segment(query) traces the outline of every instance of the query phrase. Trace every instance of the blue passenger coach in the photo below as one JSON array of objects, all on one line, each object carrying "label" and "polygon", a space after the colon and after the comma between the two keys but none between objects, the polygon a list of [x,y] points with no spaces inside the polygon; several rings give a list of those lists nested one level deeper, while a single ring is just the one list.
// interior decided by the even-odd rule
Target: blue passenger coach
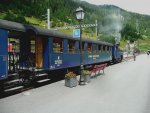
[{"label": "blue passenger coach", "polygon": [[[36,26],[26,26],[26,29],[28,29],[28,31],[32,32],[31,36],[35,36],[36,43],[35,47],[36,53],[35,52],[36,58],[36,68],[42,68],[52,70],[61,69],[71,67],[75,67],[80,65],[80,52],[79,39],[75,39],[70,35],[68,35],[54,31],[48,30],[44,30]],[[107,43],[105,42],[95,41],[88,39],[83,39],[82,43],[82,47],[83,61],[84,65],[99,63],[106,62],[112,60],[112,51],[111,53],[112,44]]]},{"label": "blue passenger coach", "polygon": [[25,32],[25,29],[23,25],[15,22],[12,22],[4,20],[0,20],[0,80],[5,79],[8,77],[8,73],[10,70],[14,70],[14,68],[13,68],[14,66],[9,66],[14,63],[14,58],[10,64],[10,61],[12,57],[10,58],[8,53],[8,49],[9,37],[15,36],[19,36],[20,34]]}]

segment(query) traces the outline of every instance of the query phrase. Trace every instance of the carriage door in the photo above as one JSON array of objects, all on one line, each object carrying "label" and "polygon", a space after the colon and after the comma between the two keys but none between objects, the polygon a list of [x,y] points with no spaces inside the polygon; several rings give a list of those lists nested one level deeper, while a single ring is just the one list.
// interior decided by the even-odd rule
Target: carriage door
[{"label": "carriage door", "polygon": [[42,38],[36,38],[36,68],[43,68],[43,42]]},{"label": "carriage door", "polygon": [[19,62],[20,54],[19,56],[20,49],[19,51],[20,47],[20,43],[19,39],[13,38],[8,38],[8,71],[11,73],[17,72],[17,71],[19,68]]},{"label": "carriage door", "polygon": [[8,71],[7,66],[7,61],[8,51],[6,50],[8,50],[7,46],[8,42],[8,35],[7,31],[0,29],[0,80],[6,78],[7,76],[7,69]]}]

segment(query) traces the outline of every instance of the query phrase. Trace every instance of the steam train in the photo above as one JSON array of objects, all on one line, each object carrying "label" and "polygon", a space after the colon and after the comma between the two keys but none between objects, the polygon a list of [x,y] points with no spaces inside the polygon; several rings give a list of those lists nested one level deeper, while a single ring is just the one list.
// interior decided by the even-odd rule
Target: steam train
[{"label": "steam train", "polygon": [[[30,25],[25,25],[18,23],[4,20],[0,20],[0,85],[1,91],[11,91],[15,89],[18,89],[23,87],[35,78],[38,83],[48,81],[54,77],[58,76],[48,76],[51,75],[58,75],[58,73],[63,75],[62,73],[67,71],[67,69],[74,69],[79,70],[80,60],[80,40],[69,35],[64,34],[56,31],[45,29],[36,26]],[[111,62],[121,62],[123,56],[121,51],[119,50],[118,45],[114,45],[109,43],[83,38],[82,43],[82,52],[83,62],[84,66],[93,65],[102,63],[106,62],[110,63]]]}]

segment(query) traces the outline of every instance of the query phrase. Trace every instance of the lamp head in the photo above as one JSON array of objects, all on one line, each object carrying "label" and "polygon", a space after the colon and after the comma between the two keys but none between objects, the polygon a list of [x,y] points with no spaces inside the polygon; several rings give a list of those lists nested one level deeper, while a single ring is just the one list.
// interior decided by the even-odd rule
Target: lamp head
[{"label": "lamp head", "polygon": [[83,21],[85,13],[83,9],[83,8],[80,7],[76,9],[76,12],[75,10],[77,20],[81,21],[82,19]]}]

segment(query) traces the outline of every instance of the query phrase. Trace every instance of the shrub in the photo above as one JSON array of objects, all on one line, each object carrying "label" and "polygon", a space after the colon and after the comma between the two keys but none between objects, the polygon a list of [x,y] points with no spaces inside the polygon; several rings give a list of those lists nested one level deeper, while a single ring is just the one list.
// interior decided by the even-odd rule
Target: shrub
[{"label": "shrub", "polygon": [[76,74],[72,72],[68,72],[70,73],[65,74],[65,78],[70,79],[71,78],[75,78],[76,76]]},{"label": "shrub", "polygon": [[90,75],[92,73],[88,70],[83,70],[83,75]]}]

